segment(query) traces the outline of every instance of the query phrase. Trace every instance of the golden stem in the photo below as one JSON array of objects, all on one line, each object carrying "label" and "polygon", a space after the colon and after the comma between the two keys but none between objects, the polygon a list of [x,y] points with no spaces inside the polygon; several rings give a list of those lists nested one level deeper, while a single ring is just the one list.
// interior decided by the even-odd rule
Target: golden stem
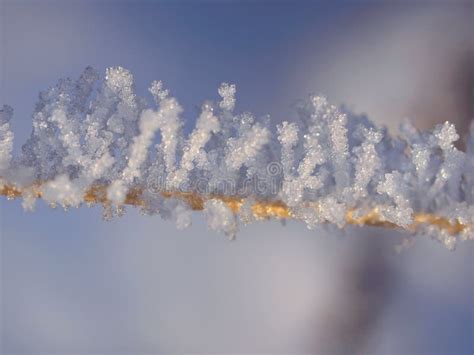
[{"label": "golden stem", "polygon": [[[243,204],[244,198],[236,196],[212,195],[201,195],[194,192],[162,191],[159,193],[165,198],[177,198],[182,200],[187,203],[192,210],[198,211],[203,210],[205,201],[211,199],[217,199],[222,201],[236,214],[239,212]],[[450,222],[447,218],[428,213],[414,213],[412,224],[407,227],[408,230],[415,231],[420,228],[422,224],[434,225],[452,235],[456,235],[468,227],[458,221]],[[294,218],[289,207],[284,202],[276,200],[262,200],[255,201],[251,208],[254,217],[258,219],[268,219],[272,218],[281,219],[290,219]],[[379,212],[378,208],[374,208],[363,216],[354,216],[354,210],[349,210],[346,215],[346,223],[353,225],[365,226],[374,226],[394,229],[400,227],[392,223],[385,221]],[[91,204],[100,204],[107,205],[111,203],[107,198],[107,185],[100,185],[96,184],[87,189],[84,196],[84,202]],[[128,192],[125,199],[125,204],[135,206],[145,206],[145,202],[142,198],[143,188],[139,187],[133,187]],[[6,184],[0,187],[0,195],[3,195],[10,199],[20,198],[23,194],[23,190],[11,184]],[[42,196],[41,187],[42,183],[35,183],[31,188],[36,197],[41,198]],[[317,210],[316,206],[313,207]]]}]

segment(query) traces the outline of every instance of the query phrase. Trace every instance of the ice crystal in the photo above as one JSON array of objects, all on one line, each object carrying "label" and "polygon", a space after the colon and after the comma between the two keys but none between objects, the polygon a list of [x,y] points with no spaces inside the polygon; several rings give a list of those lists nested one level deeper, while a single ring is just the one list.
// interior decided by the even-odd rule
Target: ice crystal
[{"label": "ice crystal", "polygon": [[11,107],[5,105],[1,111],[0,109],[0,173],[4,172],[8,169],[12,157],[13,141],[13,134],[10,128],[10,120],[13,114],[13,111]]},{"label": "ice crystal", "polygon": [[[234,238],[240,224],[268,217],[291,218],[303,221],[311,228],[322,223],[330,223],[342,228],[348,223],[367,224],[375,218],[375,225],[386,224],[436,239],[452,250],[458,240],[474,240],[474,122],[465,141],[466,152],[460,150],[453,144],[460,138],[454,126],[448,122],[437,126],[431,131],[420,132],[408,122],[402,123],[399,137],[393,137],[367,119],[331,105],[324,96],[312,96],[300,102],[294,119],[273,127],[268,119],[257,120],[250,112],[235,113],[236,85],[224,83],[218,89],[219,100],[204,102],[193,130],[187,135],[183,134],[182,107],[160,81],[153,81],[149,90],[153,98],[153,105],[136,95],[131,72],[121,67],[108,68],[102,80],[93,68],[87,68],[77,80],[62,79],[53,87],[41,93],[33,115],[33,129],[19,156],[12,157],[13,137],[9,124],[13,111],[6,105],[0,112],[0,189],[8,197],[22,196],[24,209],[33,210],[36,198],[41,197],[52,206],[77,207],[84,203],[103,203],[105,219],[123,214],[125,203],[139,205],[144,214],[158,214],[175,222],[180,229],[191,225],[191,209],[203,210],[210,228]],[[407,236],[405,244],[411,244],[412,238]]]}]

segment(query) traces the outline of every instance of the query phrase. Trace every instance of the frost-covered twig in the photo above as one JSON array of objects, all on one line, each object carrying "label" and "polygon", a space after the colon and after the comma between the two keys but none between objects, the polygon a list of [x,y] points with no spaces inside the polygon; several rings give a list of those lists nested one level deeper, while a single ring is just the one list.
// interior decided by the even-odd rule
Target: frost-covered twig
[{"label": "frost-covered twig", "polygon": [[268,120],[256,120],[251,113],[234,114],[236,86],[223,83],[219,89],[220,101],[205,103],[193,129],[188,135],[184,134],[180,105],[157,80],[150,87],[157,108],[150,108],[145,99],[135,96],[132,74],[124,68],[109,68],[103,81],[93,69],[87,68],[77,81],[62,80],[54,87],[41,93],[33,118],[33,131],[19,156],[11,158],[13,137],[9,123],[13,111],[6,105],[0,113],[0,193],[9,197],[24,197],[24,208],[33,209],[35,200],[41,197],[53,206],[78,207],[83,203],[104,205],[106,218],[122,213],[125,204],[137,206],[145,213],[174,219],[179,227],[187,227],[191,221],[190,210],[203,210],[211,228],[233,237],[241,224],[264,218],[289,218],[304,221],[309,228],[329,222],[342,228],[348,224],[369,225],[405,229],[409,238],[415,234],[426,234],[453,249],[457,240],[474,239],[474,122],[466,142],[466,152],[458,150],[453,143],[460,138],[453,125],[447,122],[430,131],[420,132],[408,123],[403,123],[400,137],[392,137],[364,117],[338,109],[321,96],[313,96],[299,104],[295,120],[272,127]]}]

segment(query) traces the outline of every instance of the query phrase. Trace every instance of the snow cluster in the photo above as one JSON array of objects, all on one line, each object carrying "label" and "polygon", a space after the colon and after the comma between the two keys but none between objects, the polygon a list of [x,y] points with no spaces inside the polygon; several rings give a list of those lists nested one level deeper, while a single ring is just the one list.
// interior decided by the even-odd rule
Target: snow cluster
[{"label": "snow cluster", "polygon": [[10,164],[12,158],[13,140],[13,134],[10,127],[10,120],[13,114],[13,111],[11,107],[4,105],[0,113],[0,176],[7,170]]},{"label": "snow cluster", "polygon": [[[20,155],[12,158],[13,136],[10,127],[12,109],[5,105],[0,112],[0,184],[13,184],[22,190],[25,208],[32,209],[37,195],[30,188],[40,181],[41,196],[52,205],[76,208],[83,203],[86,192],[94,185],[107,186],[105,214],[108,218],[115,212],[121,215],[127,194],[140,187],[143,212],[173,219],[181,229],[191,225],[191,205],[177,195],[164,196],[163,192],[178,192],[204,197],[203,208],[210,228],[234,237],[239,224],[253,220],[251,210],[253,201],[280,201],[289,209],[292,218],[302,220],[309,228],[328,222],[344,228],[349,211],[353,216],[363,216],[376,208],[383,220],[406,229],[413,223],[415,214],[431,214],[465,226],[459,234],[448,233],[429,223],[418,230],[452,248],[458,239],[474,240],[474,122],[465,141],[466,151],[458,149],[454,143],[460,139],[453,125],[448,122],[437,126],[431,131],[420,132],[408,122],[402,123],[399,136],[391,136],[366,118],[331,105],[324,96],[311,96],[299,103],[293,120],[272,127],[268,118],[257,120],[250,112],[234,113],[236,86],[225,83],[217,90],[220,97],[216,102],[205,101],[192,132],[185,132],[181,116],[183,109],[158,80],[154,81],[149,90],[154,100],[153,105],[135,94],[132,74],[122,67],[108,68],[103,79],[89,66],[77,80],[62,79],[53,87],[41,93],[33,115],[33,130]],[[241,202],[241,208],[233,211],[222,197],[228,196]]]}]

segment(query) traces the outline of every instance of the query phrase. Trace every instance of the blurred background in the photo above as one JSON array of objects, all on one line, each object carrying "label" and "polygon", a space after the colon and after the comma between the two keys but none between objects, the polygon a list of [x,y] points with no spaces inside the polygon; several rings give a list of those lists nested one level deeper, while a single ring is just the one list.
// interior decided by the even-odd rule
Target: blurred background
[{"label": "blurred background", "polygon": [[[307,230],[304,224],[269,222],[243,227],[235,242],[209,231],[197,213],[190,229],[178,232],[172,223],[130,211],[122,218],[102,223],[100,208],[72,210],[67,213],[38,204],[36,213],[25,213],[19,203],[0,199],[1,275],[0,353],[8,354],[271,353],[356,354],[469,354],[474,353],[474,245],[464,242],[452,253],[434,241],[419,239],[414,246],[398,255],[393,248],[403,235],[371,228],[348,228],[345,234],[331,230]],[[133,71],[137,93],[146,96],[149,83],[160,78],[185,108],[186,129],[191,128],[203,99],[217,99],[217,87],[223,80],[237,84],[237,111],[248,110],[259,116],[270,114],[273,121],[292,120],[294,103],[310,93],[324,93],[334,104],[343,105],[389,127],[394,135],[401,119],[410,118],[422,129],[447,120],[455,122],[462,136],[474,116],[474,2],[468,1],[110,1],[102,0],[52,1],[0,0],[0,104],[10,104],[16,111],[12,122],[16,153],[31,132],[31,117],[39,91],[55,84],[58,77],[77,77],[88,64],[103,72],[110,66],[120,65]]]}]

